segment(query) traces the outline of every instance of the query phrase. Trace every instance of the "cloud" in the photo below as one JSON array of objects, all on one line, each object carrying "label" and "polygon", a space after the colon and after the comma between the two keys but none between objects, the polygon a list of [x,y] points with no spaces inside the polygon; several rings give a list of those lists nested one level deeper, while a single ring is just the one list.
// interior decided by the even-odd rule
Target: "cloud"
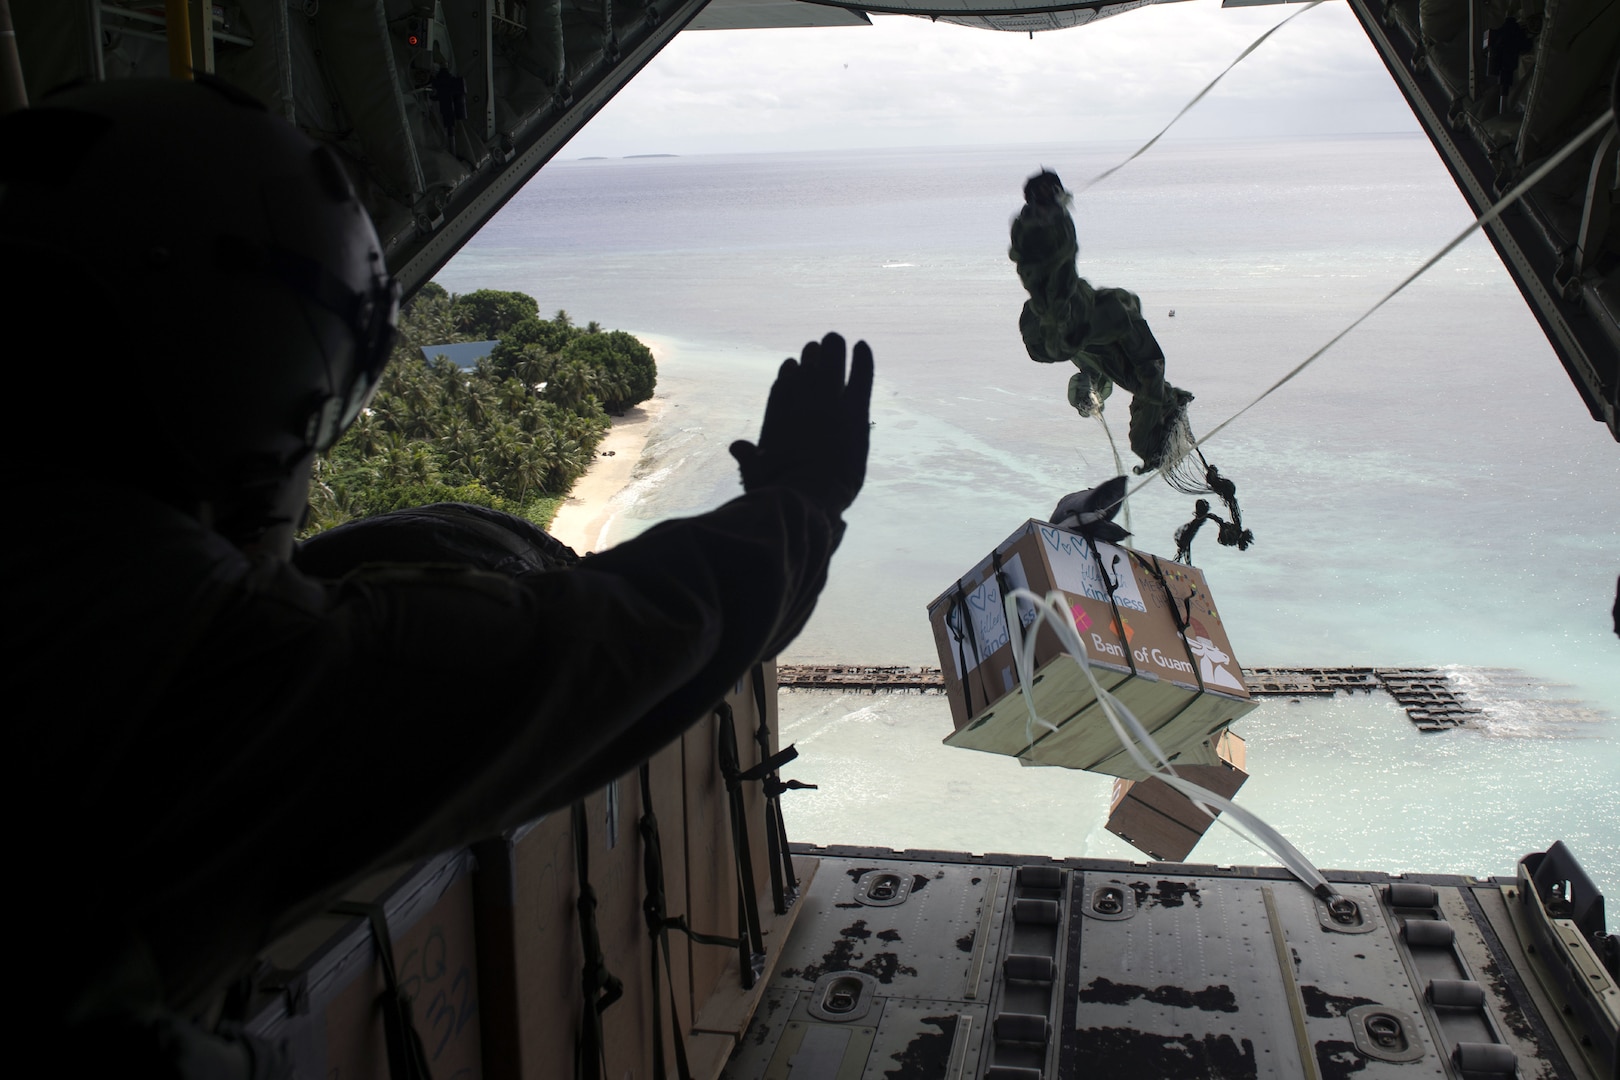
[{"label": "cloud", "polygon": [[[1260,34],[1300,9],[1292,5],[1221,10],[1216,0],[1193,0],[1130,12],[1086,27],[1029,36],[875,15],[872,27],[690,32],[680,35],[573,140],[564,155],[732,152],[1146,139]],[[1328,3],[1303,13],[1236,68],[1177,128],[1178,137],[1251,136],[1414,130],[1411,115],[1346,4]]]}]

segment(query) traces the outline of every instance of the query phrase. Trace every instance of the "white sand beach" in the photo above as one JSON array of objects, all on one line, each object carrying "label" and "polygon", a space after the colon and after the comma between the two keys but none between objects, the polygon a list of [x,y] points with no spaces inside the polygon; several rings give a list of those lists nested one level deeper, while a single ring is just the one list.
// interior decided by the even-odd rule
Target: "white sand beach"
[{"label": "white sand beach", "polygon": [[568,497],[560,506],[548,530],[550,534],[582,555],[604,549],[616,511],[613,498],[628,486],[655,422],[664,405],[655,397],[629,410],[622,416],[613,418],[611,429],[597,449],[596,456],[586,473],[576,481]]},{"label": "white sand beach", "polygon": [[[615,498],[629,486],[655,423],[665,407],[665,400],[656,396],[612,419],[612,427],[597,449],[596,456],[584,475],[575,482],[568,497],[558,509],[548,530],[550,534],[582,555],[602,550],[607,546],[611,526],[619,510]],[[663,366],[670,351],[664,343],[643,337],[659,366]]]}]

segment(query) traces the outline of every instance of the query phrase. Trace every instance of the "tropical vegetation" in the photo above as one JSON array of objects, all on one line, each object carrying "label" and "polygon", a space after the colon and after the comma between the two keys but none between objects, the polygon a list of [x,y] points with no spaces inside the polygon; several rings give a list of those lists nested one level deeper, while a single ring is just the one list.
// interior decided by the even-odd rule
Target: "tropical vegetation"
[{"label": "tropical vegetation", "polygon": [[[630,333],[603,330],[595,321],[579,328],[564,310],[542,320],[536,300],[520,292],[486,290],[456,296],[430,282],[401,312],[398,338],[374,399],[344,437],[316,462],[308,533],[377,513],[438,502],[461,501],[506,510],[545,526],[576,479],[586,470],[610,424],[609,418],[653,396],[657,372],[651,351]],[[432,345],[497,340],[492,352],[468,369],[432,352]]]}]

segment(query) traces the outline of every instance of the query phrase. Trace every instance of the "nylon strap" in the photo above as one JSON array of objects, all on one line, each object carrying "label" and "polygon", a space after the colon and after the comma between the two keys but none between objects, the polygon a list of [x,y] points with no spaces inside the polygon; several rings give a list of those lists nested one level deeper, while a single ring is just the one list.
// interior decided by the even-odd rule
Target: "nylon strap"
[{"label": "nylon strap", "polygon": [[[1002,604],[1004,605],[1006,597],[1010,596],[1012,592],[1012,586],[1003,569],[1000,550],[992,551],[992,564]],[[1011,628],[1009,626],[1009,641]]]},{"label": "nylon strap", "polygon": [[1188,609],[1187,617],[1184,616],[1156,559],[1137,557],[1141,563],[1149,568],[1157,580],[1176,624],[1189,662],[1201,693],[1206,689],[1197,657],[1193,656],[1188,635],[1190,624],[1190,594],[1187,601]]},{"label": "nylon strap", "polygon": [[399,988],[386,914],[381,904],[340,901],[329,908],[330,913],[368,918],[386,989],[377,1001],[383,1014],[390,1080],[432,1080],[424,1047],[414,1024],[411,998]]},{"label": "nylon strap", "polygon": [[643,812],[638,826],[643,840],[643,860],[647,891],[643,904],[644,917],[654,946],[651,959],[651,995],[653,1014],[653,1080],[667,1080],[668,1074],[664,1051],[660,988],[660,952],[662,956],[662,968],[669,978],[670,1021],[678,1080],[692,1080],[677,1003],[668,937],[669,921],[666,911],[665,881],[661,845],[657,821],[652,805],[649,763],[642,763],[639,772]]},{"label": "nylon strap", "polygon": [[[984,658],[980,652],[965,596],[958,580],[957,589],[957,597],[962,615],[962,621],[968,643],[973,652],[975,667],[982,665]],[[968,679],[968,671],[964,666],[963,680],[966,691],[969,715],[973,712],[971,691]],[[985,688],[985,703],[987,707],[990,703],[988,686]]]},{"label": "nylon strap", "polygon": [[763,974],[765,953],[755,888],[755,880],[742,786],[744,775],[741,769],[733,711],[728,703],[722,702],[716,711],[719,722],[718,745],[719,766],[727,787],[737,879],[739,928],[738,953],[742,989],[751,989]]},{"label": "nylon strap", "polygon": [[768,695],[763,662],[754,666],[752,676],[754,696],[760,723],[755,733],[762,764],[749,772],[762,769],[766,763],[775,762],[761,777],[766,801],[766,825],[774,907],[776,915],[783,915],[799,898],[799,881],[795,873],[779,795],[788,790],[814,789],[818,786],[794,780],[781,781],[778,770],[781,765],[798,757],[796,747],[791,745],[773,756],[770,749],[771,735],[768,713]]},{"label": "nylon strap", "polygon": [[658,823],[652,805],[649,764],[644,762],[639,771],[643,810],[638,826],[643,840],[643,863],[647,889],[643,904],[644,917],[654,944],[652,975],[653,1027],[656,1036],[654,1047],[654,1080],[667,1080],[667,1071],[662,1036],[661,1000],[659,990],[661,953],[663,971],[668,974],[671,1024],[678,1077],[682,1080],[692,1080],[686,1051],[685,1034],[681,1029],[671,958],[668,931],[676,930],[686,934],[695,943],[734,948],[739,946],[739,939],[701,933],[693,930],[683,916],[667,915],[664,867]]},{"label": "nylon strap", "polygon": [[584,959],[581,978],[584,1003],[580,1035],[576,1045],[575,1062],[575,1080],[602,1080],[606,1075],[605,1046],[600,1014],[622,997],[623,983],[607,969],[596,922],[597,897],[588,877],[588,858],[589,836],[584,802],[575,802],[570,809],[579,886],[577,906]]},{"label": "nylon strap", "polygon": [[1103,563],[1095,539],[1082,533],[1098,566],[1100,575],[1107,590],[1117,632],[1129,667],[1134,677],[1139,674],[1130,642],[1125,632],[1125,626],[1116,598],[1117,580],[1111,579],[1108,569]]},{"label": "nylon strap", "polygon": [[[967,606],[961,585],[958,580],[954,592],[951,611],[947,613],[946,622],[947,628],[957,643],[958,658],[968,715],[972,717],[973,709],[971,683],[969,677],[970,672],[966,663],[964,624],[969,620]],[[952,626],[951,617],[954,613],[957,618],[956,624]]]}]

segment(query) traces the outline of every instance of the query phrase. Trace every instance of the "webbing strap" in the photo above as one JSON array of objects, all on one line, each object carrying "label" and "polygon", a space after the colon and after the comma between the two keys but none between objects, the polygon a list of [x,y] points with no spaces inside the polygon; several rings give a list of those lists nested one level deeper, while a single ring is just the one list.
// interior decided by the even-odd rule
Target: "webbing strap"
[{"label": "webbing strap", "polygon": [[676,998],[675,983],[670,957],[663,862],[657,821],[652,806],[649,763],[643,763],[639,771],[643,813],[639,821],[639,828],[643,841],[643,860],[647,891],[643,905],[644,916],[654,945],[651,960],[651,995],[653,1014],[653,1080],[666,1080],[668,1074],[664,1051],[660,988],[660,953],[662,957],[662,968],[669,976],[670,1018],[678,1080],[692,1080]]},{"label": "webbing strap", "polygon": [[768,711],[768,695],[763,662],[754,666],[752,673],[753,690],[759,721],[755,736],[762,762],[748,773],[760,772],[766,803],[766,828],[774,910],[777,915],[785,914],[799,896],[799,882],[795,874],[779,796],[786,790],[814,789],[818,786],[794,780],[781,781],[778,771],[781,765],[798,757],[796,748],[792,744],[773,756],[770,748],[771,734]]},{"label": "webbing strap", "polygon": [[[972,632],[969,624],[966,633],[962,627],[970,622],[967,606],[961,585],[959,580],[955,587],[951,608],[946,615],[946,625],[957,644],[959,668],[969,717],[974,713],[971,684],[969,677],[970,672],[966,662],[965,642],[967,633]],[[951,619],[954,614],[956,621],[954,626]]]},{"label": "webbing strap", "polygon": [[575,1063],[575,1080],[601,1080],[606,1074],[605,1049],[601,1018],[601,1013],[616,1002],[623,993],[623,982],[607,969],[596,922],[597,896],[589,882],[588,867],[589,836],[584,802],[577,802],[570,808],[579,888],[577,906],[584,959],[581,978],[584,1003],[580,1035],[576,1044]]},{"label": "webbing strap", "polygon": [[400,989],[385,912],[381,904],[340,901],[329,908],[330,913],[368,918],[386,988],[378,1000],[383,1014],[390,1080],[432,1080],[424,1047],[413,1021],[411,998]]},{"label": "webbing strap", "polygon": [[[1001,552],[997,550],[992,552],[992,562],[994,575],[996,580],[1000,597],[1005,608],[1005,599],[1012,594],[1013,588],[1004,570],[1001,559]],[[1009,626],[1009,639],[1011,630]]]},{"label": "webbing strap", "polygon": [[[961,622],[966,635],[967,641],[973,652],[975,668],[982,665],[984,658],[981,654],[976,638],[976,634],[966,599],[958,580],[956,592],[956,601],[961,612]],[[969,670],[963,665],[963,683],[967,698],[968,712],[971,717],[973,711],[971,685],[969,681]],[[987,685],[985,691],[985,706],[990,704],[990,691]]]},{"label": "webbing strap", "polygon": [[664,867],[658,823],[652,804],[649,763],[643,763],[639,771],[643,813],[637,824],[643,840],[643,863],[647,889],[643,904],[644,917],[654,944],[652,975],[653,1027],[656,1036],[654,1047],[654,1080],[666,1080],[667,1073],[662,1036],[661,1000],[659,992],[661,952],[663,971],[668,974],[671,1021],[678,1077],[682,1080],[690,1080],[691,1074],[686,1052],[685,1033],[681,1030],[671,958],[668,931],[677,929],[699,944],[737,948],[739,939],[697,932],[689,926],[684,916],[667,915]]},{"label": "webbing strap", "polygon": [[738,952],[742,989],[750,989],[763,974],[765,954],[761,924],[755,892],[755,878],[742,787],[744,776],[741,768],[732,707],[723,701],[715,711],[719,721],[718,753],[719,764],[728,794],[737,880],[739,925]]},{"label": "webbing strap", "polygon": [[1166,578],[1156,559],[1150,557],[1134,556],[1152,571],[1162,590],[1178,630],[1188,659],[1200,691],[1206,690],[1198,658],[1193,655],[1188,634],[1190,623],[1190,609],[1191,595],[1187,599],[1188,611],[1186,618],[1178,606],[1176,599],[1170,589]]},{"label": "webbing strap", "polygon": [[1088,535],[1081,534],[1086,541],[1097,564],[1101,578],[1108,592],[1110,605],[1113,613],[1114,627],[1120,638],[1127,662],[1133,676],[1138,674],[1133,651],[1116,598],[1117,580],[1111,579],[1108,569],[1103,563],[1096,541]]}]

